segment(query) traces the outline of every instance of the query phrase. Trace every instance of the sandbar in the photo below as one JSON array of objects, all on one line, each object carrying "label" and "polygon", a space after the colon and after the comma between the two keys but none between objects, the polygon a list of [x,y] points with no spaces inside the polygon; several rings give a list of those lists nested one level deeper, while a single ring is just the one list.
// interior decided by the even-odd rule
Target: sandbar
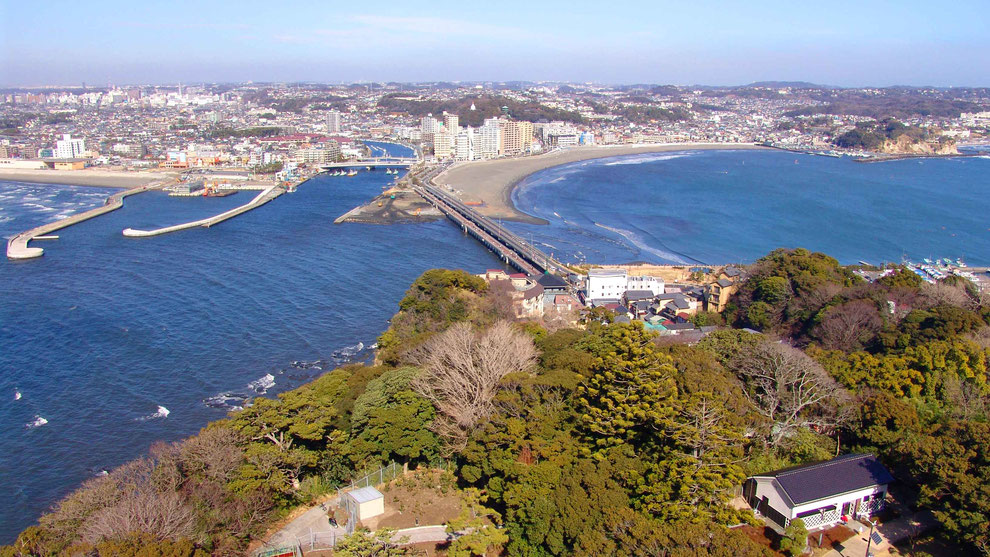
[{"label": "sandbar", "polygon": [[556,166],[585,160],[635,154],[690,150],[737,149],[767,149],[762,146],[746,143],[681,143],[677,144],[653,144],[577,147],[562,149],[539,155],[459,163],[452,166],[434,179],[435,184],[452,187],[458,196],[468,203],[482,203],[474,208],[487,217],[537,224],[547,224],[544,220],[519,211],[512,202],[512,190],[526,177],[536,172]]},{"label": "sandbar", "polygon": [[115,188],[131,188],[147,184],[174,175],[174,173],[152,172],[137,172],[87,169],[81,170],[50,170],[0,169],[0,181],[11,181],[32,183]]}]

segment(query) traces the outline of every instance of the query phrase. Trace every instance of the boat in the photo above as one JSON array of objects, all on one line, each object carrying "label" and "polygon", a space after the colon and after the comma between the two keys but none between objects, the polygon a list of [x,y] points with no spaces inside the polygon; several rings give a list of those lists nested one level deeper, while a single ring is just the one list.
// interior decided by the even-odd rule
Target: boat
[{"label": "boat", "polygon": [[348,177],[352,177],[357,175],[359,171],[355,170],[351,170],[346,174]]}]

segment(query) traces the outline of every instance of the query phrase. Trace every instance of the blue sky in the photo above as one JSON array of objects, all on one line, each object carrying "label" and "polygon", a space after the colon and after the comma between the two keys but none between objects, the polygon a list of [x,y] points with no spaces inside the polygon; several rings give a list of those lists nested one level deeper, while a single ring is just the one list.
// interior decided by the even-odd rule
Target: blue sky
[{"label": "blue sky", "polygon": [[210,82],[225,81],[315,81],[556,80],[616,83],[739,84],[763,80],[799,80],[847,86],[886,85],[990,86],[990,7],[985,0],[961,0],[951,3],[924,1],[667,1],[559,2],[555,1],[307,2],[294,1],[110,2],[91,0],[84,2],[0,0],[0,85]]}]

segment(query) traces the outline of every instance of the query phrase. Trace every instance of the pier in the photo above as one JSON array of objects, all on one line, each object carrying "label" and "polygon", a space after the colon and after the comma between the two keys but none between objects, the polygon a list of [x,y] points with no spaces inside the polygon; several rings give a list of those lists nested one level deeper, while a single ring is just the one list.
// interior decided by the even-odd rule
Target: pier
[{"label": "pier", "polygon": [[41,257],[45,251],[41,248],[28,246],[29,241],[48,236],[53,232],[116,210],[123,206],[123,199],[132,195],[164,187],[167,182],[154,182],[142,186],[115,193],[108,197],[103,206],[88,210],[32,229],[18,234],[9,240],[7,246],[7,258],[14,260],[21,260]]},{"label": "pier", "polygon": [[565,275],[569,272],[567,268],[504,227],[479,213],[455,197],[432,185],[413,185],[414,190],[451,220],[460,226],[464,232],[474,237],[504,261],[519,270],[530,275],[548,273],[553,273]]},{"label": "pier", "polygon": [[276,185],[267,187],[249,202],[240,206],[211,217],[190,222],[146,231],[129,228],[122,230],[124,237],[150,237],[178,231],[196,227],[210,227],[237,216],[265,204],[286,192],[286,187]]}]

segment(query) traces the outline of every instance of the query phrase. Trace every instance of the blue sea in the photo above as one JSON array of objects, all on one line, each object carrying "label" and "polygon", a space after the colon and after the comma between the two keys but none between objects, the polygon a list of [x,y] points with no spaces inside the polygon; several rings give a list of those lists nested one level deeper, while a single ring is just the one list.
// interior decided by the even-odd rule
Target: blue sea
[{"label": "blue sea", "polygon": [[970,265],[990,266],[990,160],[986,157],[911,159],[873,163],[768,150],[739,150],[731,151],[690,151],[648,154],[584,161],[548,169],[526,178],[512,194],[518,209],[549,221],[549,226],[512,224],[514,230],[564,262],[623,263],[636,261],[683,264],[749,263],[778,247],[802,247],[831,254],[844,264],[938,257],[961,258]]},{"label": "blue sea", "polygon": [[[122,237],[122,228],[153,228],[201,218],[249,201],[250,191],[225,198],[170,198],[159,192],[128,197],[122,209],[59,232],[60,240],[34,243],[47,251],[40,260],[0,263],[0,483],[6,493],[0,509],[0,542],[7,543],[45,509],[83,481],[144,453],[153,442],[184,438],[252,398],[293,388],[344,362],[366,360],[407,286],[424,270],[435,267],[461,268],[478,273],[501,262],[447,221],[387,226],[331,223],[334,218],[375,195],[394,178],[376,170],[350,178],[319,177],[264,206],[214,227],[140,239]],[[801,246],[830,253],[846,263],[930,257],[963,257],[971,264],[990,265],[989,160],[976,158],[912,160],[871,164],[773,151],[692,151],[586,161],[546,170],[527,179],[513,194],[520,209],[550,221],[549,226],[506,224],[563,260],[614,263],[634,261],[708,263],[752,261],[778,246]],[[0,182],[0,235],[5,237],[65,215],[99,205],[112,190]]]},{"label": "blue sea", "polygon": [[[182,439],[251,398],[293,388],[344,362],[366,360],[408,286],[421,272],[436,266],[481,272],[501,262],[447,221],[389,226],[332,223],[336,217],[376,195],[394,178],[380,170],[349,177],[319,177],[255,210],[211,228],[199,228],[151,238],[124,238],[123,228],[152,228],[201,218],[250,201],[253,191],[222,198],[170,198],[162,192],[127,197],[123,209],[57,232],[60,240],[33,243],[46,249],[43,258],[19,262],[0,260],[0,485],[0,543],[8,543],[50,505],[81,482],[143,454],[153,442]],[[58,217],[99,205],[113,190],[0,182],[0,236],[7,237]],[[408,154],[396,146],[384,145],[397,154]]]}]

